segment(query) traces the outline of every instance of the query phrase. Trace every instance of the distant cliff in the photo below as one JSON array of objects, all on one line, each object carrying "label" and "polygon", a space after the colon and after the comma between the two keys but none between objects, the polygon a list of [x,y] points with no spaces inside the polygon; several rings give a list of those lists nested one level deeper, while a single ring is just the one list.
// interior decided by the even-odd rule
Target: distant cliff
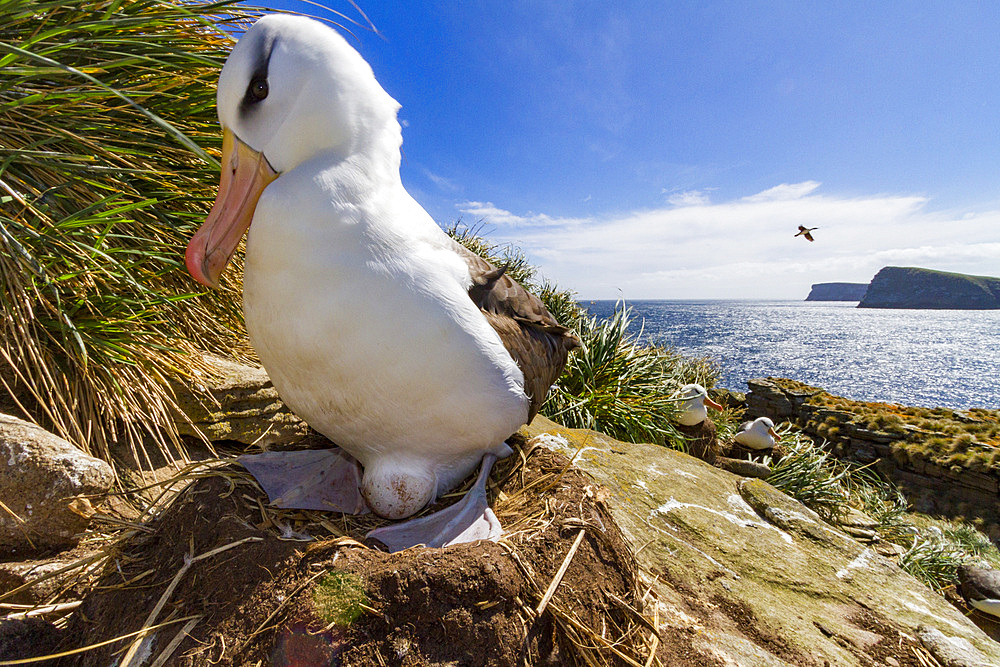
[{"label": "distant cliff", "polygon": [[885,267],[876,274],[859,304],[858,308],[953,309],[1000,309],[1000,278],[967,275],[910,267]]},{"label": "distant cliff", "polygon": [[810,292],[805,301],[860,301],[868,288],[868,284],[839,282],[834,282],[830,283],[826,283],[812,284]]}]

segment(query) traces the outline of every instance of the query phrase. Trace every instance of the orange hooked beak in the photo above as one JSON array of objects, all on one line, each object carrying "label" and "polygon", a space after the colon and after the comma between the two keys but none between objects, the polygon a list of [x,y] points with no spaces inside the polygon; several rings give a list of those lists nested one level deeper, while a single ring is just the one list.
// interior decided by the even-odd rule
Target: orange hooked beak
[{"label": "orange hooked beak", "polygon": [[187,269],[194,279],[208,287],[218,287],[219,279],[251,223],[257,203],[263,191],[279,175],[270,166],[262,153],[254,150],[237,138],[231,130],[224,129],[222,154],[222,168],[219,189],[215,202],[205,221],[189,242],[185,255]]},{"label": "orange hooked beak", "polygon": [[775,441],[779,441],[781,440],[781,436],[772,428],[767,432],[773,437]]},{"label": "orange hooked beak", "polygon": [[706,396],[703,401],[703,404],[716,410],[722,411],[724,409],[722,405],[716,402],[710,398]]}]

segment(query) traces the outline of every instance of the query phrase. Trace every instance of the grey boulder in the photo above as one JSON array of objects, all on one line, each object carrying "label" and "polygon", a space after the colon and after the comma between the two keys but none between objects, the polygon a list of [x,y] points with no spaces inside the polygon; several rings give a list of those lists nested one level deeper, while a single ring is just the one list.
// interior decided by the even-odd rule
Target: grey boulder
[{"label": "grey boulder", "polygon": [[78,535],[87,528],[96,506],[114,483],[114,472],[106,462],[88,455],[70,443],[32,423],[0,413],[0,534],[0,557],[7,559],[71,547],[77,542]]}]

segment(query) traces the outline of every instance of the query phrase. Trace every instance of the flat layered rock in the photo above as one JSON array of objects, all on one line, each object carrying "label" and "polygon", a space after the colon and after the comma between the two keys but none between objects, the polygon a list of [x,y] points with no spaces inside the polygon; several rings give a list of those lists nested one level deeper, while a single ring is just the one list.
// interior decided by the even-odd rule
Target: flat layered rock
[{"label": "flat layered rock", "polygon": [[[944,599],[890,561],[826,522],[805,506],[758,479],[745,479],[686,455],[657,446],[624,444],[592,431],[566,429],[542,418],[521,430],[530,442],[576,458],[573,463],[610,491],[606,505],[635,552],[638,567],[656,595],[659,634],[665,643],[682,638],[704,659],[691,664],[764,665],[825,665],[918,664],[916,654],[928,651],[942,664],[964,667],[1000,664],[1000,647]],[[664,664],[675,664],[664,654]]]},{"label": "flat layered rock", "polygon": [[263,368],[240,363],[217,356],[205,354],[203,360],[210,370],[202,374],[197,386],[191,388],[179,383],[173,385],[175,399],[183,414],[178,416],[176,423],[180,434],[206,438],[211,442],[226,441],[263,445],[282,444],[296,441],[308,434],[308,426],[290,411],[282,401]]}]

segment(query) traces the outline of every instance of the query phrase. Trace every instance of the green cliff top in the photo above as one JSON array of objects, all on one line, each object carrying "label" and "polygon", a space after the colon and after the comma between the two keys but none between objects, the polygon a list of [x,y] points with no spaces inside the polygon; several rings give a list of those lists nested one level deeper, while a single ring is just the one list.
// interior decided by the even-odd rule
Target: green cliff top
[{"label": "green cliff top", "polygon": [[808,396],[804,404],[832,411],[825,424],[827,430],[837,428],[840,420],[834,413],[844,413],[850,421],[863,425],[870,430],[902,436],[894,445],[913,453],[919,453],[939,464],[947,466],[956,465],[975,470],[1000,469],[1000,411],[977,408],[962,410],[908,406],[891,403],[858,401],[834,395],[822,389],[789,379],[771,378],[773,382],[786,391]]}]

